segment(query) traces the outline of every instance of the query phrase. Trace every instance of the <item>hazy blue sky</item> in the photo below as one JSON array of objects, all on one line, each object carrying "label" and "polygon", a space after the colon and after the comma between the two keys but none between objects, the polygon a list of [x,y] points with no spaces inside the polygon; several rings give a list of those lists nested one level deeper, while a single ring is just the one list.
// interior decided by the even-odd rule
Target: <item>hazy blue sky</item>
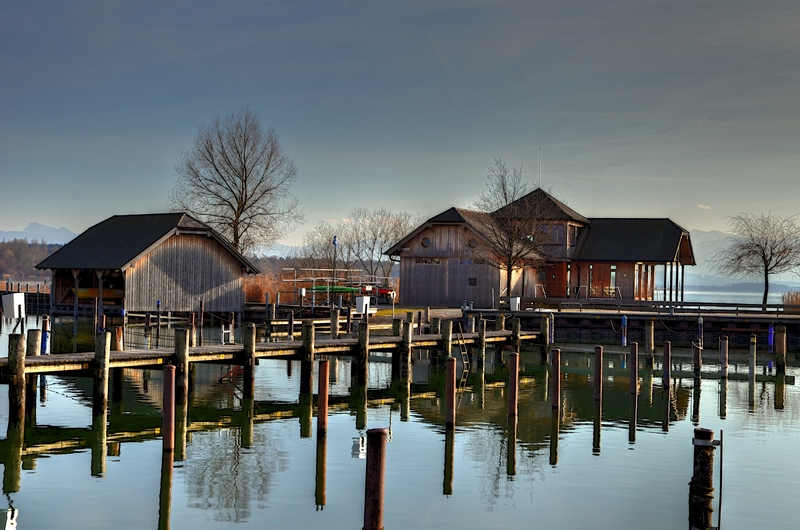
[{"label": "hazy blue sky", "polygon": [[431,216],[452,206],[469,207],[483,187],[487,167],[498,154],[536,183],[538,146],[542,147],[542,186],[586,216],[670,217],[687,229],[726,229],[726,218],[739,212],[800,214],[800,4],[795,0],[654,1],[640,0],[600,1],[341,1],[28,2],[0,0],[0,230],[18,230],[34,221],[79,232],[113,214],[163,211],[178,154],[189,147],[200,123],[248,105],[276,130],[299,169],[296,191],[308,221],[284,241],[293,244],[320,219],[341,220],[354,205],[385,206]]}]

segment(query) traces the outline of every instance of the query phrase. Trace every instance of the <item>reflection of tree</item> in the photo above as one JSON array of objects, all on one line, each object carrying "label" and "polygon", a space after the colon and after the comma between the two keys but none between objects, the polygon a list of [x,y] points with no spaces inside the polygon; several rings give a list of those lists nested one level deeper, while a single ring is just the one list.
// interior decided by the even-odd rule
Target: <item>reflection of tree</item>
[{"label": "reflection of tree", "polygon": [[187,462],[184,468],[186,472],[186,484],[190,507],[214,511],[214,520],[229,522],[243,522],[249,518],[251,507],[255,501],[259,508],[267,507],[275,473],[286,471],[288,464],[288,451],[285,447],[285,440],[290,439],[289,432],[280,432],[288,426],[282,422],[270,422],[257,425],[254,434],[254,446],[243,450],[241,446],[241,433],[239,429],[229,429],[211,433],[195,434],[189,448]]}]

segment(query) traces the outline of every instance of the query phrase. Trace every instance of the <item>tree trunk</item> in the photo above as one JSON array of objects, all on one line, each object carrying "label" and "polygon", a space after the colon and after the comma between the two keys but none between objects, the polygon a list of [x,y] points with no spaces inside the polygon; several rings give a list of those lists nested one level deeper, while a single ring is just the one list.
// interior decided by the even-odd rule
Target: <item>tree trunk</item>
[{"label": "tree trunk", "polygon": [[766,306],[768,298],[769,288],[769,273],[765,268],[764,273],[764,290],[762,302],[763,309],[766,311]]},{"label": "tree trunk", "polygon": [[512,295],[511,291],[512,281],[512,277],[513,267],[509,266],[506,266],[506,271],[507,275],[506,280],[506,296],[511,297]]}]

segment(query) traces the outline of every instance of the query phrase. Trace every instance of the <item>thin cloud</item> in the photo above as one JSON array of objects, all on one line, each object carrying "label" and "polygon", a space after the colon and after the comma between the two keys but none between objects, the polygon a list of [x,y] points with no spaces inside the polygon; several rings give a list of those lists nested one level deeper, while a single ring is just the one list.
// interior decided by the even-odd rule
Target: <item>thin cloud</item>
[{"label": "thin cloud", "polygon": [[713,208],[711,206],[703,204],[697,204],[697,208],[699,209],[706,210],[712,210]]},{"label": "thin cloud", "polygon": [[430,32],[428,35],[430,41],[436,52],[441,64],[448,72],[452,71],[449,64],[446,60],[443,55],[440,47]]}]

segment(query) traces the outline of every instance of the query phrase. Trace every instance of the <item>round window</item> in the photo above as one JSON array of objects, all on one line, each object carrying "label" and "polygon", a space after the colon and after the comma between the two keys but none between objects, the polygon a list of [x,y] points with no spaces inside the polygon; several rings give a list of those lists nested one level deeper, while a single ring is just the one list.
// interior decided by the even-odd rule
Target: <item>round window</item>
[{"label": "round window", "polygon": [[469,247],[474,248],[476,247],[478,243],[476,239],[470,239],[468,243]]},{"label": "round window", "polygon": [[431,244],[431,243],[430,239],[426,237],[427,238],[423,238],[421,242],[421,245],[426,248],[430,246]]}]

